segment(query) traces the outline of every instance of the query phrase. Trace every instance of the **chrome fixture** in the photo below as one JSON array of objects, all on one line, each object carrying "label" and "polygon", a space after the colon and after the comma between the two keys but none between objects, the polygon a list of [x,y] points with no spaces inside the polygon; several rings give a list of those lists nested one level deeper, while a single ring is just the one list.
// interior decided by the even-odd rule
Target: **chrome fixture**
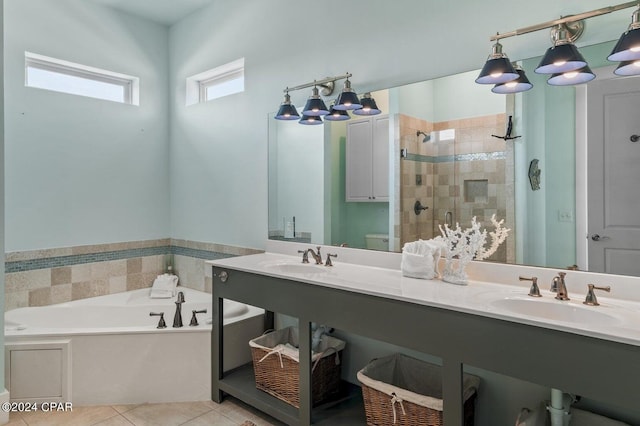
[{"label": "chrome fixture", "polygon": [[416,134],[417,138],[418,137],[422,135],[424,136],[422,142],[425,143],[431,140],[431,135],[419,130],[418,130]]},{"label": "chrome fixture", "polygon": [[285,92],[285,97],[284,101],[281,105],[275,117],[276,119],[283,120],[296,120],[300,118],[300,117],[294,105],[291,103],[290,96],[287,89]]},{"label": "chrome fixture", "polygon": [[419,215],[423,210],[427,210],[428,208],[428,206],[423,206],[420,201],[421,200],[416,200],[416,202],[414,204],[414,211],[415,215]]},{"label": "chrome fixture", "polygon": [[317,245],[317,253],[312,249],[311,248],[303,250],[298,250],[298,253],[302,254],[302,263],[309,263],[308,255],[310,252],[312,256],[317,264],[322,264],[322,259],[320,251],[321,247]]},{"label": "chrome fixture", "polygon": [[307,115],[303,114],[299,121],[299,124],[308,125],[319,125],[323,123],[321,116],[319,116]]},{"label": "chrome fixture", "polygon": [[319,95],[319,89],[315,85],[312,90],[312,95],[308,99],[303,110],[303,115],[312,116],[320,116],[329,114],[329,111],[324,102]]},{"label": "chrome fixture", "polygon": [[339,110],[335,109],[333,104],[332,104],[329,111],[329,114],[324,116],[325,121],[326,120],[333,121],[343,121],[348,120],[351,118],[346,110]]},{"label": "chrome fixture", "polygon": [[594,79],[595,75],[587,65],[579,69],[562,73],[554,74],[547,81],[549,85],[559,86],[563,86],[580,84],[585,83]]},{"label": "chrome fixture", "polygon": [[[382,112],[369,92],[365,93],[360,100],[351,86],[349,78],[353,75],[347,72],[346,74],[327,78],[284,89],[285,96],[274,118],[280,120],[298,120],[299,124],[312,125],[323,124],[322,117],[330,121],[342,121],[352,118],[347,111],[351,110],[354,114],[363,116],[376,115]],[[312,87],[312,95],[308,98],[301,115],[291,101],[289,92],[303,89]],[[330,108],[327,107],[321,96],[331,96],[335,87],[335,81],[345,79],[343,89]]]},{"label": "chrome fixture", "polygon": [[538,278],[536,277],[527,278],[525,277],[519,276],[519,280],[522,281],[530,281],[533,283],[532,284],[529,291],[528,296],[535,297],[541,297],[541,296],[537,282]]},{"label": "chrome fixture", "polygon": [[573,43],[582,35],[584,27],[583,21],[572,22],[573,26],[565,23],[559,24],[551,29],[551,35],[553,46],[547,49],[537,68],[533,71],[540,74],[557,74],[576,70],[584,67],[588,64]]},{"label": "chrome fixture", "polygon": [[492,52],[489,56],[479,75],[475,81],[479,84],[499,84],[514,80],[519,77],[511,62],[502,50],[502,46],[497,40],[492,49]]},{"label": "chrome fixture", "polygon": [[362,108],[363,106],[358,98],[356,94],[351,87],[351,84],[347,76],[344,85],[342,92],[338,96],[336,100],[334,108],[340,110],[356,110]]},{"label": "chrome fixture", "polygon": [[372,97],[370,92],[366,92],[360,100],[362,108],[353,110],[354,114],[363,116],[380,114],[382,111],[378,107],[375,101]]},{"label": "chrome fixture", "polygon": [[164,312],[154,313],[156,312],[150,312],[149,316],[158,316],[160,317],[159,320],[157,327],[158,329],[162,329],[167,327],[164,318]]},{"label": "chrome fixture", "polygon": [[[555,291],[556,293],[555,299],[565,301],[570,300],[568,296],[568,292],[566,286],[564,278],[565,278],[566,274],[565,272],[559,272],[557,276],[553,279],[553,285],[551,291]],[[555,286],[555,290],[554,289]]]},{"label": "chrome fixture", "polygon": [[331,259],[331,257],[337,258],[337,254],[332,254],[328,253],[327,256],[325,263],[325,266],[329,266],[327,267],[333,266]]},{"label": "chrome fixture", "polygon": [[317,253],[312,250],[311,248],[307,249],[307,253],[310,253],[315,261],[317,263],[315,264],[321,265],[323,264],[321,255],[320,251],[321,247],[319,246],[317,246]]},{"label": "chrome fixture", "polygon": [[173,326],[174,328],[178,328],[183,326],[182,318],[181,313],[181,306],[184,302],[184,294],[182,291],[178,293],[177,299],[175,303],[176,305],[176,309],[174,317]]},{"label": "chrome fixture", "polygon": [[608,292],[611,290],[610,286],[602,287],[595,286],[594,284],[588,284],[588,292],[585,299],[584,304],[592,306],[598,306],[599,304],[595,295],[594,290],[602,290]]},{"label": "chrome fixture", "polygon": [[[551,28],[551,37],[553,45],[546,51],[535,72],[542,74],[551,74],[547,84],[558,86],[582,84],[594,79],[595,75],[589,68],[587,63],[574,44],[584,32],[586,19],[633,7],[639,8],[632,14],[632,21],[627,30],[620,38],[608,58],[611,61],[623,61],[613,73],[624,76],[640,74],[640,4],[638,0],[606,7],[522,28],[490,37],[490,41],[496,41],[493,50],[476,81],[480,84],[496,84],[491,92],[503,94],[514,93],[530,90],[532,86],[524,74],[524,70],[519,70],[504,62],[509,60],[502,50],[501,39],[525,34],[545,29]],[[511,78],[507,78],[512,69],[515,74],[511,74]]]},{"label": "chrome fixture", "polygon": [[207,309],[202,309],[204,310],[192,310],[192,317],[189,325],[192,326],[198,326],[199,324],[197,320],[196,314],[203,313],[207,313]]},{"label": "chrome fixture", "polygon": [[640,60],[640,3],[637,10],[632,15],[632,21],[627,30],[621,36],[607,59],[611,61],[633,61]]},{"label": "chrome fixture", "polygon": [[494,93],[502,94],[517,93],[526,91],[532,88],[533,84],[529,80],[526,75],[525,72],[520,65],[514,63],[513,66],[519,76],[517,79],[504,83],[497,84],[490,90]]}]

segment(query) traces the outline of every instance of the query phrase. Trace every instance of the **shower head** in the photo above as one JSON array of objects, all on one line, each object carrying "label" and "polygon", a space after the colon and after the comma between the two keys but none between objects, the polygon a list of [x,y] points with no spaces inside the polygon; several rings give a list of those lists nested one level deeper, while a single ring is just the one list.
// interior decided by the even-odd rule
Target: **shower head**
[{"label": "shower head", "polygon": [[431,135],[419,130],[418,130],[416,134],[417,137],[421,136],[419,135],[424,135],[422,142],[425,143],[431,140]]}]

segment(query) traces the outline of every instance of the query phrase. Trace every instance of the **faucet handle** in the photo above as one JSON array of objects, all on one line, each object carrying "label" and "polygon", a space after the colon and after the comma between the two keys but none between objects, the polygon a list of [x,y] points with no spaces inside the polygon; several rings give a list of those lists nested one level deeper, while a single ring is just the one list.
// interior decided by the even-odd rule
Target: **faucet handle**
[{"label": "faucet handle", "polygon": [[302,254],[302,263],[309,263],[308,256],[308,251],[306,250],[298,250],[298,253]]},{"label": "faucet handle", "polygon": [[531,281],[532,283],[528,295],[532,297],[541,297],[541,296],[537,282],[538,278],[536,277],[527,278],[525,277],[519,276],[519,280],[522,281]]},{"label": "faucet handle", "polygon": [[325,266],[333,266],[331,259],[331,257],[337,258],[337,254],[332,254],[328,253],[327,256],[325,263]]},{"label": "faucet handle", "polygon": [[157,327],[159,329],[166,328],[166,324],[164,318],[164,312],[154,313],[156,312],[150,312],[149,316],[159,316],[160,318]]},{"label": "faucet handle", "polygon": [[197,320],[196,314],[203,313],[207,313],[207,309],[204,309],[200,310],[192,310],[192,317],[189,325],[192,326],[198,326],[199,324]]},{"label": "faucet handle", "polygon": [[588,292],[586,296],[585,300],[583,303],[590,306],[598,306],[599,304],[595,295],[594,290],[602,290],[608,292],[611,290],[610,286],[602,287],[595,286],[594,284],[588,284]]}]

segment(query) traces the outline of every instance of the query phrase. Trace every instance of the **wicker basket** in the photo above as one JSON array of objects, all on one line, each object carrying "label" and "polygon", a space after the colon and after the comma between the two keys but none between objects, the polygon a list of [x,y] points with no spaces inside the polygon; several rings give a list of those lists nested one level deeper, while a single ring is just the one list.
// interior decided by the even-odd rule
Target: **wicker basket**
[{"label": "wicker basket", "polygon": [[[364,368],[357,373],[358,379],[361,383],[367,421],[367,425],[376,426],[398,425],[403,426],[443,426],[442,399],[442,378],[441,367],[400,354],[395,354],[388,357],[373,360]],[[463,386],[464,390],[464,426],[473,426],[474,420],[475,397],[480,382],[480,378],[468,374],[464,374]]]},{"label": "wicker basket", "polygon": [[[264,391],[277,398],[299,409],[299,364],[297,352],[277,350],[278,345],[287,343],[298,348],[298,330],[294,327],[288,327],[283,329],[274,331],[254,339],[249,342],[251,348],[256,385],[257,389]],[[312,400],[314,406],[329,400],[339,392],[340,376],[340,352],[345,348],[345,342],[330,336],[324,335],[322,339],[317,353],[312,355]]]}]

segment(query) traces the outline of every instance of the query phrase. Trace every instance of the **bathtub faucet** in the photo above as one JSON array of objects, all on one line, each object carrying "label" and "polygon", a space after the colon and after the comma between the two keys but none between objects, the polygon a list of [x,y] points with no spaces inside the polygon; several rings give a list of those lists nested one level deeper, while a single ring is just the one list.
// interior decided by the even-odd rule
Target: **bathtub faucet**
[{"label": "bathtub faucet", "polygon": [[178,294],[176,302],[175,301],[176,307],[176,311],[174,317],[173,327],[175,328],[182,327],[183,325],[181,313],[181,306],[183,302],[184,304],[184,294],[181,290]]}]

